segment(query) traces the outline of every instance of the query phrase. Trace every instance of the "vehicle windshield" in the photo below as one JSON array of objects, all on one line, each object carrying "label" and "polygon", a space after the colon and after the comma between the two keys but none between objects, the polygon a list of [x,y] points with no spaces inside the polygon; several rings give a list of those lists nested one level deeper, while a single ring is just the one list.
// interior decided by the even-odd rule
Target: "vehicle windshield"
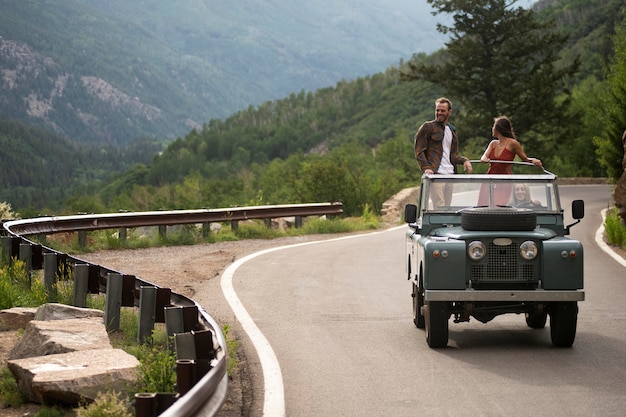
[{"label": "vehicle windshield", "polygon": [[427,175],[423,183],[420,212],[456,213],[470,207],[488,207],[492,208],[505,207],[527,208],[537,212],[554,213],[560,213],[561,209],[556,185],[556,178],[552,175]]}]

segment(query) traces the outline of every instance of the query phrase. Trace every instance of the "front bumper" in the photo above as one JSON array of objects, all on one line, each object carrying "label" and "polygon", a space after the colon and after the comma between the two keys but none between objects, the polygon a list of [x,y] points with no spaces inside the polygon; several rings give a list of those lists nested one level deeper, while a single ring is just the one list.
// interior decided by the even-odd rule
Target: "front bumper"
[{"label": "front bumper", "polygon": [[567,291],[559,290],[512,290],[508,291],[504,290],[426,290],[424,297],[425,301],[436,301],[469,302],[503,301],[524,302],[551,302],[574,301],[583,301],[585,297],[584,290],[571,290]]}]

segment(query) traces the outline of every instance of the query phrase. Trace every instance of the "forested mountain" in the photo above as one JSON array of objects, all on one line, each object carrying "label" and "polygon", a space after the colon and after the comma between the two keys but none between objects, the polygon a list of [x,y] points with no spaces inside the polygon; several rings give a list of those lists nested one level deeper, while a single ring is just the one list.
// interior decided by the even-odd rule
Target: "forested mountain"
[{"label": "forested mountain", "polygon": [[128,170],[135,163],[149,163],[152,156],[162,148],[152,141],[138,140],[124,149],[110,145],[80,144],[57,136],[40,128],[30,126],[16,120],[0,119],[0,201],[9,202],[15,208],[25,208],[40,209],[59,206],[86,184],[94,185],[107,178],[113,173]]},{"label": "forested mountain", "polygon": [[199,0],[47,0],[0,0],[0,116],[36,124],[68,139],[123,145],[138,137],[174,139],[212,119],[223,118],[241,109],[303,90],[310,91],[334,85],[338,80],[349,80],[381,71],[416,52],[431,52],[442,46],[445,37],[435,31],[435,21],[425,0],[315,0],[294,3],[290,0],[233,0],[226,2]]},{"label": "forested mountain", "polygon": [[[404,186],[415,184],[419,177],[412,151],[412,138],[419,124],[432,117],[434,98],[447,92],[442,87],[422,81],[404,82],[399,75],[406,67],[399,62],[380,72],[312,91],[303,88],[280,99],[249,106],[224,118],[205,118],[200,125],[172,143],[149,163],[136,165],[104,186],[90,187],[90,193],[66,201],[65,210],[72,212],[83,211],[148,210],[167,208],[226,207],[233,205],[341,200],[348,214],[360,213],[367,205],[377,213],[385,199]],[[613,59],[615,28],[624,18],[621,1],[543,0],[536,5],[538,19],[555,19],[558,29],[571,36],[561,52],[564,63],[578,56],[581,61],[580,69],[568,87],[572,95],[558,99],[568,101],[571,114],[577,117],[577,126],[565,126],[554,147],[546,147],[540,132],[522,132],[521,142],[538,144],[525,149],[529,155],[538,154],[551,170],[562,176],[596,176],[605,174],[600,164],[595,163],[596,142],[594,137],[604,128],[607,103],[604,82],[607,64]],[[487,126],[483,137],[463,138],[464,154],[477,159],[489,140]],[[446,49],[431,54],[417,53],[410,62],[438,62],[446,59]],[[463,104],[457,102],[453,123],[462,122]]]},{"label": "forested mountain", "polygon": [[[238,112],[224,120],[214,119],[173,143],[147,167],[137,168],[103,189],[99,196],[103,204],[112,208],[148,209],[152,205],[181,208],[191,205],[212,207],[267,202],[273,203],[340,200],[348,204],[347,213],[357,213],[365,203],[378,212],[383,200],[403,186],[414,184],[419,176],[412,153],[412,138],[420,123],[432,117],[434,97],[447,93],[440,87],[423,81],[401,82],[402,67],[391,66],[387,71],[309,93],[303,91]],[[565,104],[561,120],[573,119],[577,123],[553,127],[555,132],[548,136],[540,131],[523,131],[521,139],[528,154],[540,156],[548,168],[562,176],[597,176],[605,174],[600,164],[589,162],[597,159],[594,136],[603,130],[602,85],[607,63],[612,58],[616,24],[625,21],[621,2],[616,0],[594,2],[557,0],[542,2],[536,16],[540,20],[554,19],[558,25],[554,28],[570,36],[561,51],[562,65],[579,58],[580,68],[564,88],[563,96],[554,98]],[[484,134],[464,139],[464,153],[477,160],[490,139],[490,125],[484,125]],[[436,62],[445,58],[446,51],[431,54],[416,54],[411,62]],[[460,102],[457,119],[468,111]],[[595,26],[586,23],[591,16]]]}]

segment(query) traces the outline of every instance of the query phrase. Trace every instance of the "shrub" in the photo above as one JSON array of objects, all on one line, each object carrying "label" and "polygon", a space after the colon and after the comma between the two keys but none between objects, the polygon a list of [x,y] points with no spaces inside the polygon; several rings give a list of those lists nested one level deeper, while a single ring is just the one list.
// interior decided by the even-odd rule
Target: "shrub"
[{"label": "shrub", "polygon": [[79,408],[76,413],[77,417],[132,417],[133,415],[130,409],[128,402],[123,399],[120,393],[106,392],[108,393],[99,393],[94,402],[82,408]]},{"label": "shrub", "polygon": [[152,346],[146,345],[142,345],[138,351],[137,356],[140,363],[138,368],[135,392],[150,392],[154,393],[163,392],[174,392],[176,380],[176,359],[174,353],[169,349],[154,345]]},{"label": "shrub", "polygon": [[617,213],[617,209],[614,208],[607,211],[607,214],[605,220],[605,229],[607,240],[609,244],[619,246],[626,249],[626,227]]},{"label": "shrub", "polygon": [[5,366],[0,371],[0,403],[3,408],[18,407],[23,404],[23,399],[18,387],[15,379],[11,371]]}]

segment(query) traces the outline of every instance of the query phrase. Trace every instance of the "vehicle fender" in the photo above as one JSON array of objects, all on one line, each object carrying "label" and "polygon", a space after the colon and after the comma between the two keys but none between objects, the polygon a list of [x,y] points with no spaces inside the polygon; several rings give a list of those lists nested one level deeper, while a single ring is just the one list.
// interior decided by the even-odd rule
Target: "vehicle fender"
[{"label": "vehicle fender", "polygon": [[424,277],[423,276],[424,288],[428,290],[453,289],[462,290],[466,288],[465,278],[466,274],[466,255],[465,242],[458,240],[425,240],[423,246],[421,253]]},{"label": "vehicle fender", "polygon": [[579,241],[570,239],[563,237],[557,237],[543,242],[543,288],[547,290],[582,289],[583,285],[584,266],[583,259],[583,246]]}]

